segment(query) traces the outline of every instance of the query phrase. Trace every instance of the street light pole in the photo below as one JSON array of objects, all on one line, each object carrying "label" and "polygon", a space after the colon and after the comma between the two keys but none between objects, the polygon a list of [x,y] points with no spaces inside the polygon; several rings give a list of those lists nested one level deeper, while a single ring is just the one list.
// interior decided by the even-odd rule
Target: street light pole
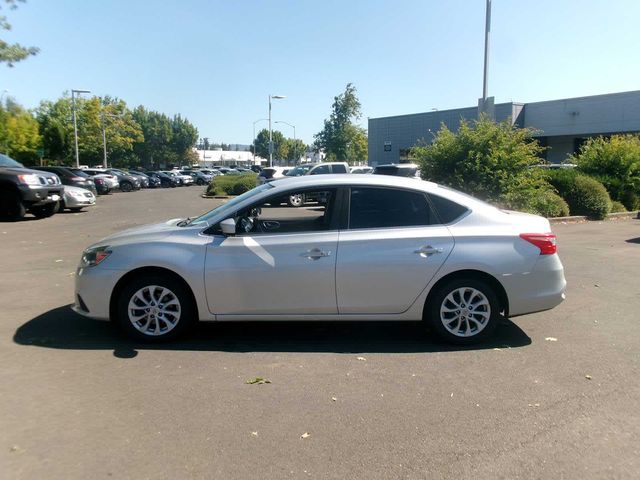
[{"label": "street light pole", "polygon": [[273,123],[281,123],[289,126],[293,128],[294,138],[294,156],[295,160],[293,161],[295,166],[298,162],[299,158],[297,156],[297,149],[296,130],[296,126],[283,121],[276,121]]},{"label": "street light pole", "polygon": [[272,136],[271,113],[272,109],[271,102],[272,98],[275,99],[283,99],[287,97],[280,95],[273,95],[269,94],[269,115],[268,119],[269,123],[269,167],[273,167],[273,143]]},{"label": "street light pole", "polygon": [[75,151],[76,164],[76,168],[80,168],[79,157],[78,143],[77,124],[77,117],[76,110],[75,95],[83,93],[91,93],[87,90],[81,90],[71,89],[72,103],[72,108],[74,129]]},{"label": "street light pole", "polygon": [[262,121],[268,121],[268,119],[259,119],[253,122],[253,163],[255,166],[255,160],[256,142],[256,137],[255,128],[256,124]]},{"label": "street light pole", "polygon": [[483,94],[482,98],[486,103],[488,92],[488,72],[489,50],[490,35],[491,15],[491,0],[486,0],[486,8],[485,31],[485,37],[484,60],[483,85]]}]

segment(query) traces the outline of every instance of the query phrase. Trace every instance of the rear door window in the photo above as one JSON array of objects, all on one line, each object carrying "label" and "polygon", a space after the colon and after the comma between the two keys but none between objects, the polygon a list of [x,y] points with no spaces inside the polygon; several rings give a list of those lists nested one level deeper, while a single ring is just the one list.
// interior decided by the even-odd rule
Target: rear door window
[{"label": "rear door window", "polygon": [[335,173],[347,173],[346,167],[342,164],[334,164],[336,165],[332,165],[332,172]]},{"label": "rear door window", "polygon": [[430,206],[424,193],[408,190],[365,187],[361,188],[351,188],[350,202],[349,229],[356,229],[403,227],[435,225],[439,223]]}]

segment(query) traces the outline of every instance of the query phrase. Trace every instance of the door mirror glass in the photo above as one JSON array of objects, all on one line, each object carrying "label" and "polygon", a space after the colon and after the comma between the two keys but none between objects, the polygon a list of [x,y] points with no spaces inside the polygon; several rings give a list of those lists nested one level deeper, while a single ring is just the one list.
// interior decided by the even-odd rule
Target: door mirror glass
[{"label": "door mirror glass", "polygon": [[236,231],[236,223],[234,219],[232,218],[228,218],[220,222],[220,227],[222,231],[222,233],[226,236],[231,236],[235,235]]}]

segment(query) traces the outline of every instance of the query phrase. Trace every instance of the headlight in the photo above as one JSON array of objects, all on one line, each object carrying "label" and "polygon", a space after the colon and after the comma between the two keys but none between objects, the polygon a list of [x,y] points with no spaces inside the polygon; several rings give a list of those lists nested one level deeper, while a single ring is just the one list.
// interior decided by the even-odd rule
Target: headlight
[{"label": "headlight", "polygon": [[21,183],[28,185],[39,185],[40,183],[38,176],[35,174],[26,174],[24,175],[18,175],[18,178]]},{"label": "headlight", "polygon": [[84,193],[76,192],[77,191],[73,191],[69,192],[73,197],[81,199],[84,198]]},{"label": "headlight", "polygon": [[95,266],[101,263],[105,259],[112,253],[109,246],[96,246],[98,247],[89,248],[84,251],[81,260],[80,265],[82,268]]}]

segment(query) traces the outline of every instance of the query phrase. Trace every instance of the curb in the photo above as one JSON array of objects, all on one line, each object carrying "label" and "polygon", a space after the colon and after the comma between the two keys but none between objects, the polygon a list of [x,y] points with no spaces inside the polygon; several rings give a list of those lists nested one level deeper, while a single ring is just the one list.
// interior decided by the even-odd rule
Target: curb
[{"label": "curb", "polygon": [[593,220],[585,216],[552,217],[548,219],[551,224],[568,223],[575,223],[587,221],[610,221],[619,219],[634,218],[640,219],[640,212],[633,211],[629,212],[610,213],[604,219],[600,220]]},{"label": "curb", "polygon": [[203,194],[202,193],[201,198],[212,199],[226,199],[233,198],[233,196],[214,196]]}]

